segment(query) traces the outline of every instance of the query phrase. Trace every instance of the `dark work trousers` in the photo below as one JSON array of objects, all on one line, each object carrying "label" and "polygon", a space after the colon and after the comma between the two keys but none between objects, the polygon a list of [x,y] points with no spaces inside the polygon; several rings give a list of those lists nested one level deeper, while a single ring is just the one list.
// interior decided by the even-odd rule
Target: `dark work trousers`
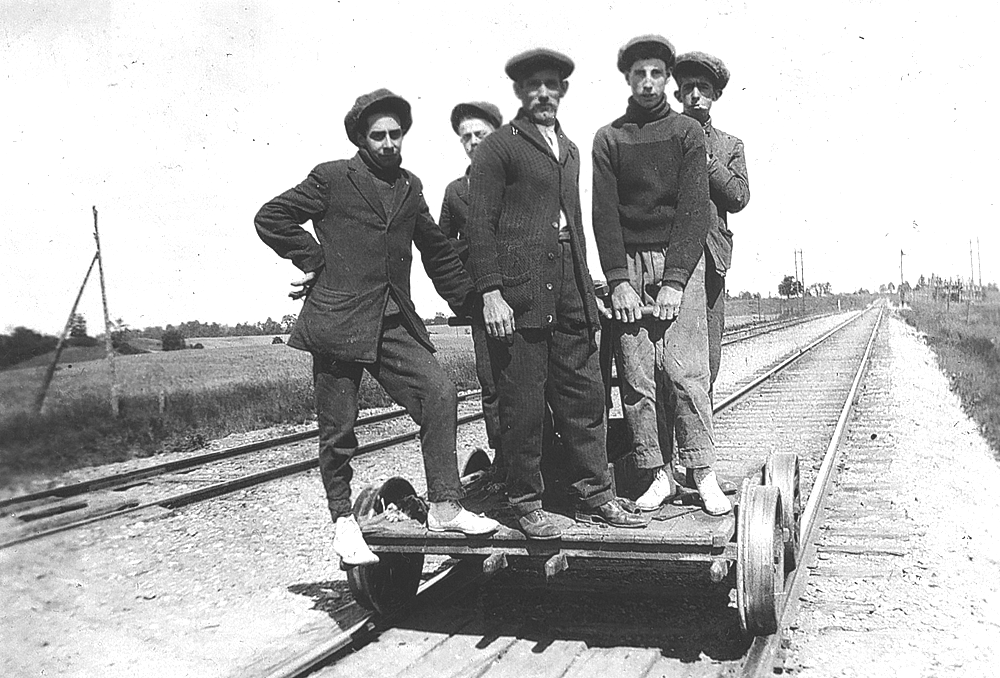
[{"label": "dark work trousers", "polygon": [[560,277],[552,282],[556,301],[556,314],[551,328],[517,329],[510,343],[488,339],[496,374],[499,397],[502,448],[508,467],[507,488],[509,501],[516,515],[523,516],[541,507],[544,488],[541,466],[548,405],[571,467],[568,474],[576,499],[590,508],[612,500],[611,481],[607,466],[605,399],[597,346],[591,331],[586,325],[582,295],[578,287],[570,243],[560,243]]},{"label": "dark work trousers", "polygon": [[725,277],[717,273],[711,262],[706,261],[706,288],[709,353],[710,383],[709,396],[714,400],[714,383],[718,375],[721,363],[722,337],[725,327]]},{"label": "dark work trousers", "polygon": [[494,463],[498,469],[503,469],[504,465],[501,450],[499,410],[499,398],[496,385],[496,380],[488,346],[488,337],[486,328],[480,312],[480,318],[473,318],[471,327],[475,356],[477,375],[481,388],[481,402],[487,436],[488,445],[495,451]]},{"label": "dark work trousers", "polygon": [[395,402],[401,405],[418,425],[429,499],[433,502],[463,498],[458,472],[456,450],[457,402],[456,388],[430,351],[420,343],[402,321],[400,313],[384,317],[377,362],[369,364],[336,360],[313,353],[314,386],[319,427],[319,468],[333,519],[351,514],[350,485],[353,473],[349,462],[359,446],[354,430],[358,412],[358,392],[363,370],[367,370]]}]

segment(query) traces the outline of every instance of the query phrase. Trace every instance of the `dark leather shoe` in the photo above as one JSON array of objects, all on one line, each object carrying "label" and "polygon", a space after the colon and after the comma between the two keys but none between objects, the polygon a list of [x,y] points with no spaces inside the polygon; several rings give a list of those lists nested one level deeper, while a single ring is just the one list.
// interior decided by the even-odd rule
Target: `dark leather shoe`
[{"label": "dark leather shoe", "polygon": [[521,529],[528,538],[539,540],[550,540],[559,539],[562,535],[561,529],[554,523],[549,515],[541,509],[537,509],[519,518],[518,522]]},{"label": "dark leather shoe", "polygon": [[577,521],[598,524],[606,524],[614,527],[633,528],[642,528],[648,525],[648,519],[641,515],[627,511],[616,498],[596,507],[584,507],[577,511],[576,517]]}]

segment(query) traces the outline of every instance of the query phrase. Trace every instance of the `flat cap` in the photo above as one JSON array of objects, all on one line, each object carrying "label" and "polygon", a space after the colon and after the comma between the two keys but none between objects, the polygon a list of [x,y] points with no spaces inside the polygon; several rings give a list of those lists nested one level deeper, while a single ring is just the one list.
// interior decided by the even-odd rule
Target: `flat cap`
[{"label": "flat cap", "polygon": [[512,80],[517,81],[543,68],[553,68],[560,73],[560,77],[564,79],[570,76],[575,67],[574,62],[567,56],[554,50],[543,48],[534,48],[511,57],[505,67],[505,72]]},{"label": "flat cap", "polygon": [[359,96],[350,110],[345,117],[344,121],[346,133],[351,142],[356,144],[360,125],[364,123],[368,116],[374,113],[389,112],[398,115],[404,136],[412,125],[412,117],[410,104],[406,100],[387,89],[381,88],[372,92]]},{"label": "flat cap", "polygon": [[456,134],[458,133],[458,127],[462,120],[469,118],[478,118],[490,123],[495,129],[500,127],[503,121],[500,109],[492,103],[479,101],[473,102],[466,102],[456,105],[452,110],[450,119],[452,127]]},{"label": "flat cap", "polygon": [[634,37],[619,49],[617,61],[617,67],[620,72],[627,73],[636,60],[643,58],[658,58],[664,61],[668,70],[673,66],[676,53],[675,48],[669,40],[662,36],[653,34],[648,34]]},{"label": "flat cap", "polygon": [[678,77],[697,73],[706,74],[712,79],[716,88],[722,91],[727,85],[730,78],[730,73],[722,60],[712,55],[697,51],[691,51],[677,57],[674,72],[675,79]]}]

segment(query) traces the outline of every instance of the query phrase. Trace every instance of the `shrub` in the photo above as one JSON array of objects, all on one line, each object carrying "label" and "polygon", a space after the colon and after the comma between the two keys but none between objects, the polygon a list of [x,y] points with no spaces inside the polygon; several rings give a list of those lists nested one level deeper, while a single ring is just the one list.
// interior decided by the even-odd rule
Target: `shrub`
[{"label": "shrub", "polygon": [[186,348],[186,343],[185,338],[180,331],[173,329],[169,329],[164,332],[161,341],[163,350],[166,351],[181,350]]}]

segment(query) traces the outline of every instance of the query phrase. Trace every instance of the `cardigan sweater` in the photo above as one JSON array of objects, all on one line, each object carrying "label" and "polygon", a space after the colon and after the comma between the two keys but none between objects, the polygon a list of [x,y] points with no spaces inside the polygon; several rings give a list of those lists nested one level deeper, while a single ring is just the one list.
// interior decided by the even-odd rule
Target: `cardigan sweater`
[{"label": "cardigan sweater", "polygon": [[684,287],[702,255],[707,233],[712,222],[709,205],[705,134],[696,121],[666,107],[662,117],[646,122],[630,98],[629,112],[597,131],[593,146],[593,227],[601,263],[608,283],[629,280],[625,247],[664,248],[666,257],[663,280]]},{"label": "cardigan sweater", "polygon": [[518,328],[553,328],[556,323],[554,283],[559,279],[559,250],[560,210],[566,215],[578,287],[583,298],[587,326],[594,333],[601,326],[592,279],[587,264],[579,189],[580,154],[577,147],[556,123],[560,156],[556,157],[536,127],[522,111],[516,117],[483,140],[473,158],[470,173],[469,200],[470,210],[467,231],[469,246],[469,271],[478,292],[498,289],[513,311]]}]

